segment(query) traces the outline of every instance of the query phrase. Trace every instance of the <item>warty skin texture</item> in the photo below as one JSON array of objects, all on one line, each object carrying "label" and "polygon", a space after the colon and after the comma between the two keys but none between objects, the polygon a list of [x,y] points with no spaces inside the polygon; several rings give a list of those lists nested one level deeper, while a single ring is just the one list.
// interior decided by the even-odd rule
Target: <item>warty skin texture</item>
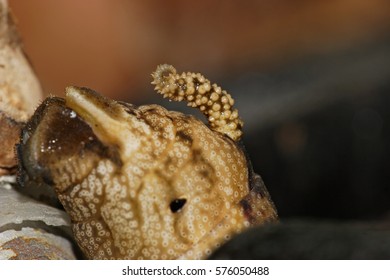
[{"label": "warty skin texture", "polygon": [[[159,105],[136,106],[111,100],[85,88],[67,87],[65,99],[51,97],[44,101],[23,131],[21,141],[17,149],[20,166],[20,183],[27,187],[32,184],[54,188],[62,205],[71,218],[75,239],[88,259],[206,259],[214,249],[248,227],[277,220],[276,211],[260,176],[254,174],[244,151],[232,126],[224,134],[219,125],[210,128],[194,117],[177,112],[168,111]],[[153,77],[158,78],[160,73],[158,68]]]}]

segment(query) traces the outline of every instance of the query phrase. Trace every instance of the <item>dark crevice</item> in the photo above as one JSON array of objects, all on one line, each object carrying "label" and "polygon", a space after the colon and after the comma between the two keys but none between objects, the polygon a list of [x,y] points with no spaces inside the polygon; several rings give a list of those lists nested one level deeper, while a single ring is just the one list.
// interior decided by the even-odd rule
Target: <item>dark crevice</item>
[{"label": "dark crevice", "polygon": [[175,213],[181,210],[184,206],[187,200],[185,199],[177,199],[173,200],[170,204],[170,208],[173,213]]}]

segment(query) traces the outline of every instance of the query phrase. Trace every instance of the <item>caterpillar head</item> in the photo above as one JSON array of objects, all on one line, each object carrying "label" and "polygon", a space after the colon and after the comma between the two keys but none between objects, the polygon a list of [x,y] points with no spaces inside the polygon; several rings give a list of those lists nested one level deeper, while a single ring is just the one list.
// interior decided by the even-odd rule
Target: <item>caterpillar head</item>
[{"label": "caterpillar head", "polygon": [[[209,119],[210,128],[194,117],[177,112],[168,111],[159,105],[148,105],[137,107],[130,104],[114,101],[85,88],[67,87],[65,98],[49,97],[40,106],[24,129],[17,149],[20,168],[19,181],[27,188],[33,185],[54,190],[59,200],[71,218],[75,239],[87,257],[94,259],[153,259],[204,258],[233,235],[248,227],[277,219],[276,211],[259,176],[254,174],[239,139],[242,124],[232,107],[231,97],[225,92],[215,90],[216,86],[201,87],[209,81],[189,73],[178,76],[169,66],[160,66],[153,75],[157,90],[172,99],[189,98],[190,105],[201,109]],[[216,118],[219,105],[221,118]]]}]

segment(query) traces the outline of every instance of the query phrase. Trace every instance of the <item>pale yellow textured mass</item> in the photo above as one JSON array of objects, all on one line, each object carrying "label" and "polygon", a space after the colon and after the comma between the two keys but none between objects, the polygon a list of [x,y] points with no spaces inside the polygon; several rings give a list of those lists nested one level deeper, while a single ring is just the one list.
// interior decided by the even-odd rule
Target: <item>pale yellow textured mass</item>
[{"label": "pale yellow textured mass", "polygon": [[165,97],[171,100],[179,101],[186,100],[188,106],[199,108],[206,117],[212,130],[225,134],[235,141],[239,140],[242,134],[242,129],[243,123],[239,118],[237,109],[233,108],[234,101],[230,94],[215,84],[211,84],[209,80],[199,73],[187,73],[177,74],[175,69],[172,65],[164,64],[158,66],[156,70],[152,75],[155,89]]},{"label": "pale yellow textured mass", "polygon": [[[127,135],[131,134],[134,127],[140,127],[139,122],[149,127],[151,132],[138,135],[139,147],[130,155],[121,154],[123,165],[118,167],[108,159],[103,160],[83,179],[74,186],[71,191],[58,195],[61,201],[72,219],[76,239],[87,256],[94,259],[106,258],[127,259],[173,259],[182,257],[191,258],[204,258],[209,254],[227,238],[248,226],[239,202],[249,193],[246,160],[243,152],[238,149],[233,141],[221,134],[216,134],[195,118],[176,112],[170,112],[157,105],[146,105],[132,110],[128,117],[123,117],[123,127],[128,129],[120,132],[102,125],[95,126],[93,130],[104,139],[123,136],[121,142],[129,142]],[[93,114],[88,117],[91,123],[97,124],[100,119],[108,123],[120,113],[110,117],[110,111],[104,111],[104,118]],[[175,201],[184,201],[182,208],[174,209]],[[69,106],[77,112],[77,105],[69,102]],[[225,223],[225,219],[234,220],[235,224]],[[88,108],[95,106],[92,98]],[[88,95],[84,94],[83,102],[88,99]],[[130,117],[137,114],[137,120]],[[195,245],[200,248],[193,251]],[[95,114],[101,111],[94,109]],[[119,147],[124,146],[118,142]],[[218,228],[221,223],[225,225]]]},{"label": "pale yellow textured mass", "polygon": [[[65,100],[57,98],[45,101],[34,118],[21,149],[28,156],[22,157],[23,165],[28,167],[29,178],[38,178],[53,185],[64,208],[71,217],[75,238],[87,258],[94,259],[205,259],[216,249],[232,237],[250,226],[258,225],[277,219],[276,211],[259,176],[252,173],[243,150],[237,141],[241,135],[241,123],[236,110],[232,109],[233,101],[228,94],[199,74],[182,74],[179,78],[171,66],[164,65],[159,67],[154,76],[157,89],[175,100],[187,99],[191,105],[200,109],[208,116],[211,129],[195,117],[177,112],[169,111],[159,105],[146,105],[138,107],[109,99],[85,88],[69,87]],[[55,124],[63,128],[58,130],[50,124]],[[41,146],[50,148],[37,151]]]}]

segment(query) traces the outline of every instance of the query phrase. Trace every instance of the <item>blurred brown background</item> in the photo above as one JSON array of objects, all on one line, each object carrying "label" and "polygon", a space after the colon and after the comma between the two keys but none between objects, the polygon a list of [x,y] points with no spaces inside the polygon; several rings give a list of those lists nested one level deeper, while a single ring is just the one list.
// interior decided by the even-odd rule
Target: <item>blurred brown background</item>
[{"label": "blurred brown background", "polygon": [[90,0],[83,1],[73,0],[38,0],[32,1],[14,0],[10,3],[24,41],[25,48],[47,93],[62,94],[66,85],[86,85],[108,95],[124,99],[131,100],[139,93],[148,89],[151,73],[159,63],[169,63],[175,65],[178,69],[200,71],[212,79],[217,80],[227,75],[233,75],[254,69],[262,71],[279,67],[287,62],[311,55],[330,52],[369,42],[390,31],[390,4],[388,0],[325,0],[235,1],[229,0],[225,2],[204,0],[193,2],[173,0],[164,1]]},{"label": "blurred brown background", "polygon": [[340,219],[384,219],[390,211],[390,126],[390,0],[348,0],[208,1],[202,0],[194,2],[172,0],[162,1],[91,0],[87,1],[67,0],[37,0],[33,1],[11,0],[10,4],[23,39],[26,51],[41,81],[46,94],[62,95],[66,85],[87,86],[111,97],[138,104],[149,102],[159,103],[181,111],[187,110],[183,104],[169,104],[153,93],[150,74],[160,62],[174,64],[179,71],[198,71],[230,92],[235,99],[245,124],[245,136],[244,140],[257,172],[261,174],[273,197],[282,217],[308,217]]}]

